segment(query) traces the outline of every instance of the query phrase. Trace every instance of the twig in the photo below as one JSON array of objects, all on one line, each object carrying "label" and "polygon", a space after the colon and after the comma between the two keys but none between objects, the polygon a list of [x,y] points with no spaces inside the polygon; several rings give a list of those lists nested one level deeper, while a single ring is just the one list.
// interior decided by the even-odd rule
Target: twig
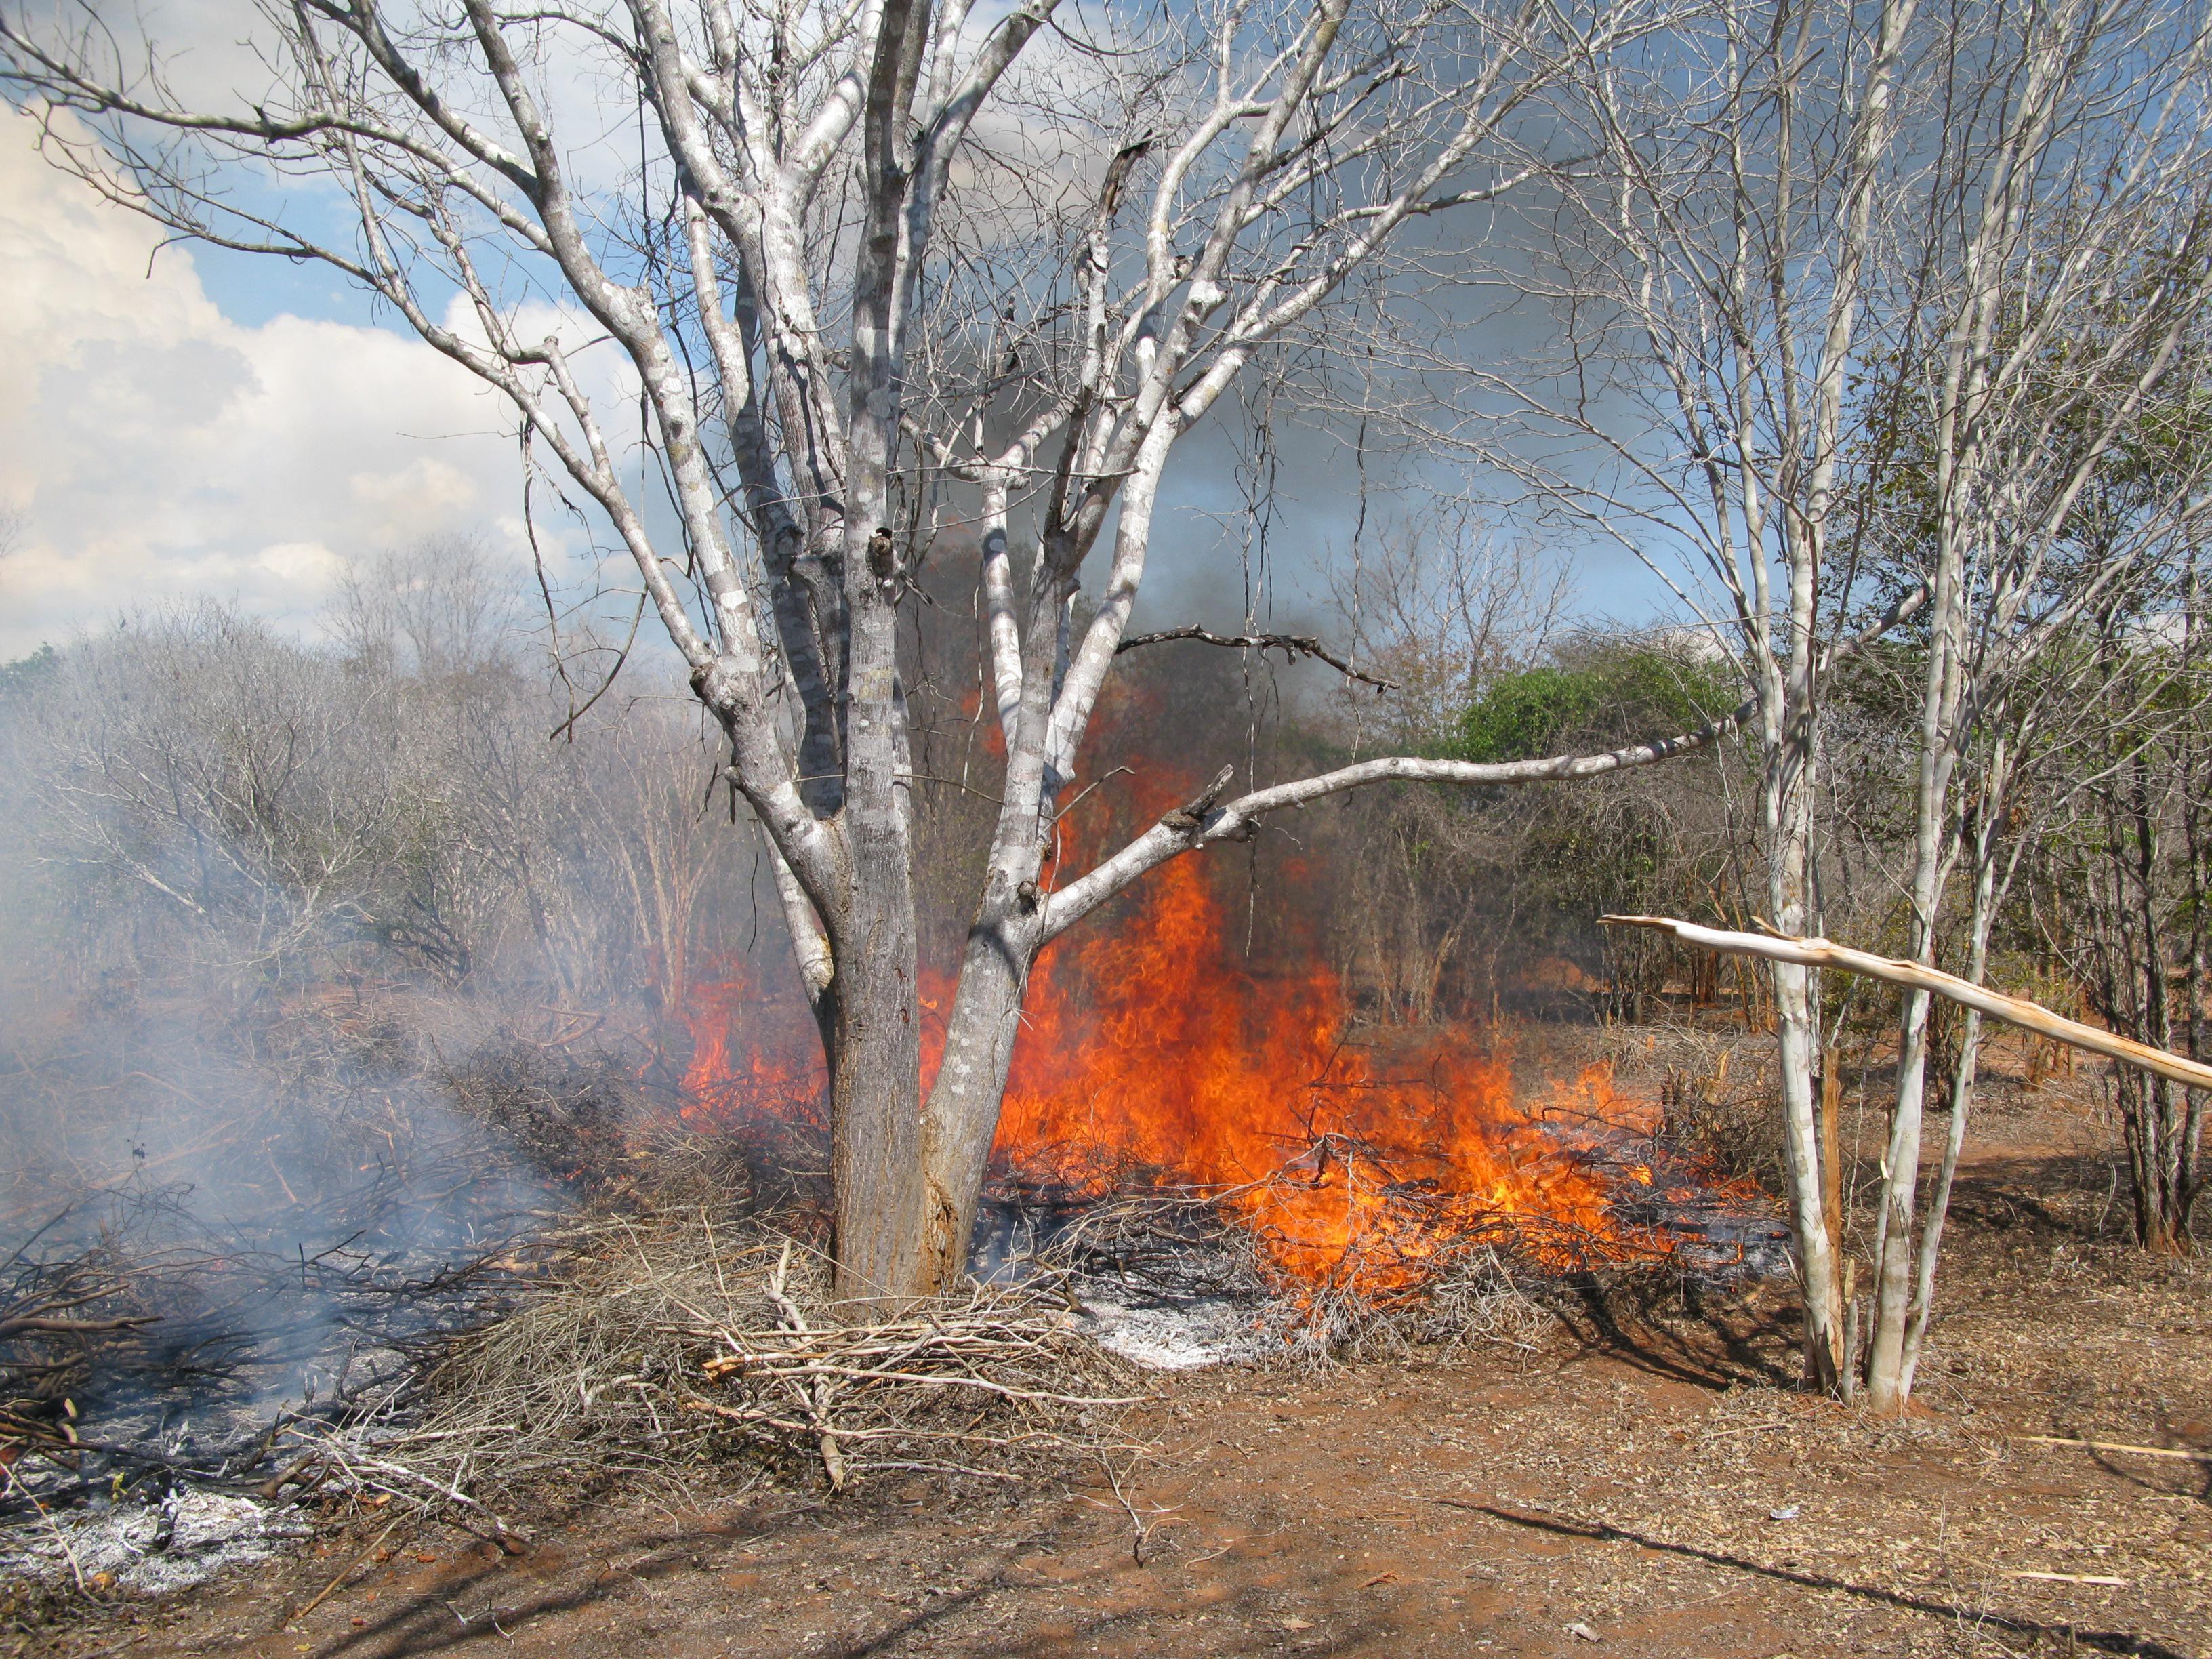
[{"label": "twig", "polygon": [[[1132,1557],[1133,1565],[1141,1567],[1146,1565],[1143,1551],[1146,1539],[1152,1528],[1139,1514],[1129,1498],[1124,1492],[1119,1477],[1108,1457],[1102,1451],[1099,1459],[1102,1468],[1107,1474],[1114,1495],[1130,1519],[1133,1528]],[[1154,1507],[1147,1512],[1156,1522],[1159,1516],[1175,1512],[1178,1506]]]},{"label": "twig", "polygon": [[4,1478],[9,1486],[21,1492],[51,1532],[69,1565],[78,1593],[89,1596],[90,1593],[80,1563],[66,1536],[51,1514],[29,1487],[16,1478],[10,1464],[0,1463],[0,1478]]},{"label": "twig", "polygon": [[2112,1576],[2081,1575],[2037,1571],[2009,1571],[2002,1575],[2014,1579],[2044,1581],[2094,1586],[2124,1587],[2132,1582],[2128,1578]]},{"label": "twig", "polygon": [[1365,672],[1327,648],[1316,636],[1272,633],[1258,635],[1222,635],[1194,624],[1176,629],[1126,637],[1117,644],[1116,654],[1158,643],[1191,641],[1224,647],[1281,651],[1287,659],[1306,655],[1322,662],[1346,677],[1380,690],[1398,690],[1398,683]]},{"label": "twig", "polygon": [[[842,1491],[847,1474],[844,1461],[828,1411],[831,1388],[826,1377],[817,1376],[811,1388],[799,1387],[795,1389],[817,1433],[817,1445],[832,1492]],[[800,1334],[811,1334],[807,1322],[787,1293],[786,1285],[792,1252],[792,1240],[785,1238],[777,1263],[768,1285],[768,1292],[791,1329]]]},{"label": "twig", "polygon": [[363,1553],[347,1565],[319,1592],[286,1621],[287,1627],[295,1626],[322,1604],[350,1575],[370,1559],[399,1524],[404,1516],[395,1516]]}]

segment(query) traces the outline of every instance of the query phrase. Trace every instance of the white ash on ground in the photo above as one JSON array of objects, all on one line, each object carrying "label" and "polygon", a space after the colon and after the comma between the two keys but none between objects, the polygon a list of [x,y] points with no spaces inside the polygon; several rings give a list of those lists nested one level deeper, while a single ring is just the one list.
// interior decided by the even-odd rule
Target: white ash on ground
[{"label": "white ash on ground", "polygon": [[46,1527],[15,1528],[0,1536],[0,1578],[25,1577],[52,1588],[82,1581],[138,1595],[158,1595],[192,1587],[226,1570],[264,1561],[313,1529],[298,1512],[234,1495],[179,1490],[155,1505],[122,1504],[52,1514]]},{"label": "white ash on ground", "polygon": [[1101,1347],[1146,1370],[1184,1370],[1217,1365],[1260,1363],[1281,1349],[1281,1339],[1249,1300],[1213,1296],[1180,1302],[1135,1297],[1122,1301],[1085,1286],[1079,1296],[1084,1331]]}]

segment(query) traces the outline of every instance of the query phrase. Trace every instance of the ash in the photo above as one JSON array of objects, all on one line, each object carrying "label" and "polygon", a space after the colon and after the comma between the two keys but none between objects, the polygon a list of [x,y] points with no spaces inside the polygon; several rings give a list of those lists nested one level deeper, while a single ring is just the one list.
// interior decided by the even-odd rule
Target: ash
[{"label": "ash", "polygon": [[0,1577],[18,1577],[58,1587],[79,1579],[149,1595],[192,1587],[227,1569],[263,1562],[313,1529],[300,1516],[244,1497],[189,1490],[174,1492],[156,1505],[113,1504],[56,1515],[46,1527],[0,1533]]},{"label": "ash", "polygon": [[1280,1312],[1276,1298],[1252,1270],[1249,1257],[1203,1203],[1123,1196],[1090,1201],[1047,1191],[1011,1189],[987,1195],[980,1209],[971,1254],[971,1275],[986,1284],[1014,1285],[1050,1276],[1078,1310],[1083,1329],[1101,1347],[1145,1369],[1172,1370],[1261,1362],[1281,1349]]},{"label": "ash", "polygon": [[1218,1296],[1179,1301],[1164,1298],[1119,1302],[1102,1286],[1082,1298],[1083,1322],[1100,1346],[1146,1370],[1183,1370],[1223,1364],[1257,1363],[1280,1345],[1271,1334],[1267,1322],[1251,1304]]},{"label": "ash", "polygon": [[[317,1449],[393,1431],[421,1413],[427,1371],[455,1338],[501,1316],[538,1281],[548,1237],[568,1224],[582,1196],[626,1164],[622,1127],[629,1106],[592,1070],[485,1047],[466,1064],[433,1078],[386,1071],[305,1110],[238,1076],[234,1118],[195,1126],[215,1146],[195,1158],[133,1154],[126,1174],[97,1184],[66,1182],[69,1119],[52,1118],[49,1165],[15,1174],[16,1234],[0,1219],[0,1576],[105,1573],[125,1589],[166,1590],[263,1554],[306,1528],[293,1508],[331,1477]],[[154,1170],[189,1171],[191,1179],[156,1180]],[[20,1104],[0,1092],[0,1119]]]}]

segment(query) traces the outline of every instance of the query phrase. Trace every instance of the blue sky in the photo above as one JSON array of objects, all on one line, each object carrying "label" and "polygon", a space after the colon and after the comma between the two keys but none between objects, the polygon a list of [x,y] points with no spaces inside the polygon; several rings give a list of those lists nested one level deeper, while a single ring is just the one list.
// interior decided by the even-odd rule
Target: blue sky
[{"label": "blue sky", "polygon": [[[0,128],[0,339],[15,393],[0,410],[0,504],[15,513],[14,547],[0,566],[0,660],[100,626],[135,607],[201,597],[230,602],[305,632],[346,568],[392,545],[453,531],[480,533],[523,580],[526,570],[520,470],[509,411],[326,268],[202,247],[162,247],[152,225],[104,204],[34,155],[32,122],[5,112]],[[1236,623],[1243,607],[1233,453],[1218,418],[1234,412],[1225,402],[1212,428],[1193,434],[1171,467],[1139,626]],[[1352,458],[1342,442],[1310,433],[1286,438],[1269,539],[1275,625],[1324,623],[1325,565],[1348,548],[1358,509]],[[1578,564],[1585,611],[1647,617],[1657,603],[1656,584],[1624,554],[1599,549]],[[589,574],[590,550],[572,520],[540,516],[541,535],[578,580]]]}]

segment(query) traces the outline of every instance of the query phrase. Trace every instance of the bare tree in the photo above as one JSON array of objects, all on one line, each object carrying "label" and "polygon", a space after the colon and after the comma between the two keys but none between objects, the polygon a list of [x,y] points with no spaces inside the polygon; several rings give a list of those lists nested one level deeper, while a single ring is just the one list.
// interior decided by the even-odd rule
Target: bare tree
[{"label": "bare tree", "polygon": [[1535,549],[1515,542],[1462,502],[1358,538],[1331,576],[1332,607],[1342,617],[1354,659],[1389,680],[1381,697],[1349,687],[1345,711],[1352,742],[1401,748],[1431,744],[1444,738],[1496,675],[1537,661],[1565,626],[1572,594],[1572,571],[1564,563],[1547,565]]},{"label": "bare tree", "polygon": [[394,883],[396,866],[444,868],[469,855],[394,712],[398,690],[391,679],[364,679],[230,611],[205,605],[146,616],[61,654],[30,703],[21,769],[41,819],[42,856],[94,872],[152,901],[155,918],[187,923],[200,942],[187,960],[259,971],[321,948],[331,935],[374,933],[450,977],[467,971],[467,934],[436,896],[453,884]]},{"label": "bare tree", "polygon": [[[2133,604],[2112,605],[2087,632],[2072,719],[2053,739],[2051,773],[2064,781],[2045,794],[2051,831],[2036,852],[2039,919],[2045,934],[2084,988],[2088,1006],[2114,1033],[2201,1060],[2205,1051],[2200,905],[2210,864],[2198,818],[2207,767],[2201,601],[2191,556],[2170,583],[2146,585]],[[2202,1144],[2209,1095],[2197,1079],[2118,1072],[2106,1081],[2115,1102],[2129,1171],[2136,1242],[2148,1251],[2188,1254],[2193,1212],[2204,1185]]]},{"label": "bare tree", "polygon": [[[830,1066],[838,1282],[844,1294],[922,1293],[962,1270],[1031,961],[1050,941],[1164,860],[1253,831],[1263,816],[1389,777],[1503,783],[1596,775],[1702,744],[1717,728],[1601,755],[1486,767],[1389,757],[1227,799],[1226,780],[1073,881],[1044,891],[1042,860],[1148,564],[1162,478],[1176,446],[1262,353],[1318,335],[1328,301],[1352,276],[1376,274],[1408,225],[1499,195],[1529,170],[1510,140],[1575,54],[1601,53],[1658,21],[1650,0],[1583,5],[1213,4],[1079,38],[1041,0],[983,16],[960,0],[538,8],[518,15],[479,0],[401,9],[365,0],[269,5],[253,41],[270,70],[265,93],[225,106],[190,104],[90,17],[74,32],[18,5],[0,26],[11,86],[46,114],[50,149],[103,191],[190,237],[336,266],[511,403],[526,438],[610,524],[730,752],[727,775],[763,828]],[[936,524],[962,490],[981,536],[988,624],[987,697],[1006,739],[1000,807],[934,1087],[921,1099],[909,751],[896,629]],[[352,211],[346,239],[234,184],[245,169]],[[602,109],[576,109],[579,87],[597,85],[637,124],[637,163],[611,161]],[[626,472],[626,412],[639,410],[651,487]],[[1104,586],[1082,595],[1085,561],[1103,543]]]},{"label": "bare tree", "polygon": [[[1586,158],[1562,181],[1565,210],[1550,261],[1506,275],[1552,304],[1561,322],[1562,358],[1479,380],[1504,429],[1483,447],[1543,505],[1613,537],[1662,578],[1716,646],[1730,653],[1753,695],[1760,767],[1759,817],[1768,921],[1788,933],[1814,931],[1819,694],[1837,647],[1824,580],[1837,523],[1848,504],[1850,392],[1868,349],[1867,322],[1887,216],[1878,210],[1898,187],[1899,94],[1918,0],[1721,0],[1662,43],[1578,52],[1581,101],[1574,139]],[[1772,963],[1786,1159],[1806,1310],[1804,1367],[1808,1382],[1833,1389],[1844,1365],[1839,1252],[1823,1216],[1823,1159],[1814,1098],[1820,1043],[1813,981],[1802,964]],[[1912,593],[1873,623],[1877,635],[1918,601]]]},{"label": "bare tree", "polygon": [[[1619,538],[1666,580],[1702,629],[1732,652],[1758,700],[1766,921],[1788,934],[1820,927],[1822,704],[1838,659],[1917,615],[1933,631],[1921,706],[1911,950],[1932,960],[1936,912],[1959,846],[1949,789],[1972,718],[2035,638],[2047,639],[2109,579],[2090,572],[2054,612],[2055,543],[2072,499],[2131,420],[2202,299],[2193,180],[2201,163],[2200,46],[2191,8],[2055,4],[2016,10],[1965,3],[1727,0],[1664,44],[1586,57],[1581,143],[1593,159],[1572,173],[1553,260],[1518,280],[1555,306],[1565,349],[1546,378],[1490,376],[1478,383],[1504,411],[1504,433],[1486,446],[1540,502]],[[1773,962],[1787,1167],[1806,1301],[1806,1379],[1841,1393],[1855,1388],[1844,1260],[1827,1192],[1842,1149],[1826,1143],[1815,1103],[1820,1006],[1805,963]],[[1919,1267],[1913,1243],[1926,997],[1906,999],[1904,1058],[1878,1244],[1873,1366],[1883,1404],[1900,1399]],[[1901,478],[1923,468],[1926,558],[1880,556]],[[2174,262],[2120,327],[2110,326],[2116,289],[2171,242]],[[1902,453],[1899,429],[1928,434],[1921,453]]]},{"label": "bare tree", "polygon": [[[2212,297],[2205,41],[2196,7],[2057,3],[2013,16],[1956,3],[1935,15],[1945,82],[1972,93],[1945,110],[1925,238],[1900,249],[1917,292],[1891,354],[1911,428],[1925,433],[1925,489],[1897,492],[1921,521],[1929,645],[1921,688],[1908,930],[1911,960],[1933,966],[1946,892],[1960,855],[1969,857],[1968,978],[1981,978],[1998,898],[1999,838],[2022,741],[2035,742],[2051,708],[2026,682],[2041,657],[2136,585],[2138,571],[2188,541],[2201,504],[2194,465],[2141,467],[2144,423],[2171,419],[2158,396]],[[1915,1249],[1930,997],[1917,989],[1905,995],[1875,1249],[1874,1312],[1864,1382],[1876,1410],[1903,1408],[1929,1315],[1942,1212],[1966,1121],[1980,1023],[1970,1009],[1960,1039],[1942,1177]],[[1954,815],[1952,789],[1990,719],[1969,822]]]}]

